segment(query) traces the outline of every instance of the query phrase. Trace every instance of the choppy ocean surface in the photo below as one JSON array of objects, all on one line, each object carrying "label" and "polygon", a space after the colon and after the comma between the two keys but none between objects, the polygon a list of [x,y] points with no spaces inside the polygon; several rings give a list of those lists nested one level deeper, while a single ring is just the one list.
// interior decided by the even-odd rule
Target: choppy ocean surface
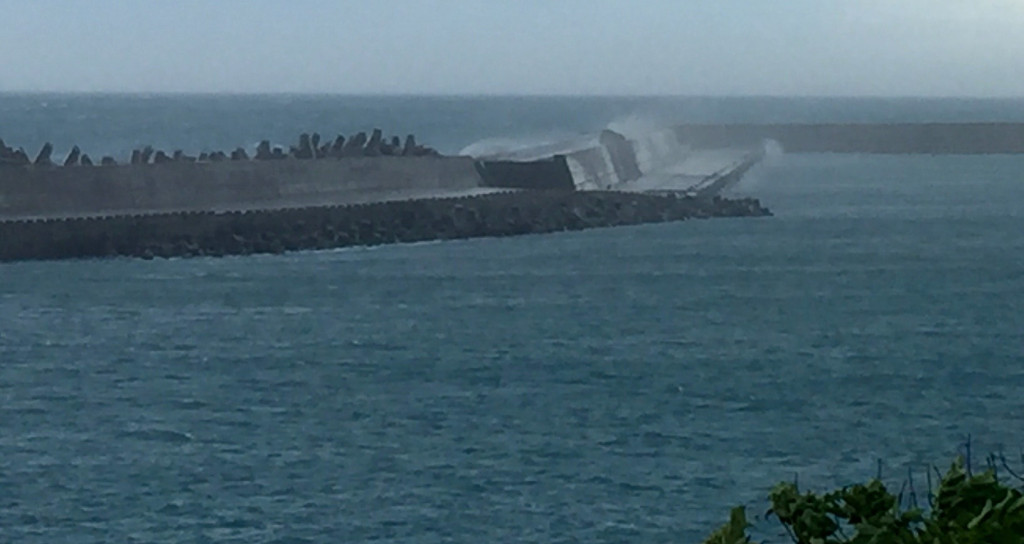
[{"label": "choppy ocean surface", "polygon": [[[0,264],[0,543],[187,542],[699,542],[740,503],[761,514],[770,485],[794,477],[818,489],[871,478],[879,459],[896,487],[909,467],[947,463],[970,433],[976,452],[1020,452],[1024,436],[1024,157],[780,155],[761,166],[735,191],[759,198],[777,214],[774,218],[702,221],[546,235],[222,259],[82,261]],[[265,137],[287,144],[302,130],[330,134],[381,127],[453,153],[480,140],[547,138],[622,123],[692,120],[752,121],[1023,120],[1022,102],[733,99],[471,99],[295,97],[101,97],[0,95],[0,138],[33,150],[50,139],[61,153],[74,142],[93,155],[126,153],[140,143],[192,151],[250,145]],[[774,542],[786,541],[770,521],[758,524]]]}]

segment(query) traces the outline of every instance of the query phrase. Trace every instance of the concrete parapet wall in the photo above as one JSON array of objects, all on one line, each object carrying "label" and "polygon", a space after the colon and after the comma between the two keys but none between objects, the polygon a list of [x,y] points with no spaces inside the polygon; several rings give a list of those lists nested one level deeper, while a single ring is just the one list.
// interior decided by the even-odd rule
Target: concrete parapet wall
[{"label": "concrete parapet wall", "polygon": [[599,143],[587,148],[566,153],[567,165],[578,190],[604,190],[637,180],[644,175],[657,172],[684,159],[688,152],[688,146],[681,143],[673,129],[666,129],[629,140],[611,131],[604,131],[599,139]]},{"label": "concrete parapet wall", "polygon": [[557,155],[549,158],[529,161],[499,160],[482,160],[477,162],[477,169],[480,175],[484,186],[496,188],[509,188],[539,190],[572,190],[576,187],[564,156]]},{"label": "concrete parapet wall", "polygon": [[840,153],[922,154],[1024,154],[1024,124],[1014,123],[921,123],[917,124],[846,124],[682,125],[674,128],[681,141],[689,143],[698,148],[714,148],[756,144],[765,140],[776,140],[786,152],[805,153],[829,152]]},{"label": "concrete parapet wall", "polygon": [[606,149],[620,183],[634,181],[644,175],[639,165],[635,145],[620,134],[609,130],[603,130],[599,137],[599,143]]},{"label": "concrete parapet wall", "polygon": [[605,146],[600,145],[590,148],[572,152],[565,155],[566,163],[577,190],[604,190],[619,184],[620,180],[609,150]]},{"label": "concrete parapet wall", "polygon": [[160,164],[58,167],[0,167],[0,218],[107,215],[199,210],[235,210],[341,204],[368,200],[387,200],[412,191],[423,193],[466,190],[481,187],[481,182],[470,157],[360,157],[314,160],[234,161],[200,163],[177,162]]}]

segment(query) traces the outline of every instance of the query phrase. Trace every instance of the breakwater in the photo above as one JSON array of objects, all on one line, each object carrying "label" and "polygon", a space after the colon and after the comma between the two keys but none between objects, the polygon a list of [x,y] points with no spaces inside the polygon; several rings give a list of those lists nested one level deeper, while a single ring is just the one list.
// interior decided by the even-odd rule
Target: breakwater
[{"label": "breakwater", "polygon": [[1024,154],[1024,124],[1016,123],[904,123],[900,124],[735,124],[719,125],[693,124],[674,127],[678,138],[697,148],[718,148],[739,145],[750,145],[767,140],[777,141],[787,152],[807,153],[945,154]]},{"label": "breakwater", "polygon": [[0,261],[120,256],[161,257],[262,253],[461,238],[516,235],[708,217],[768,215],[757,200],[726,200],[714,196],[738,179],[763,156],[759,150],[730,150],[723,170],[672,173],[652,192],[639,183],[645,176],[690,158],[689,147],[670,129],[633,140],[608,130],[564,144],[525,149],[509,155],[479,157],[443,156],[408,137],[402,147],[398,138],[386,140],[378,128],[369,138],[363,133],[324,144],[318,135],[302,134],[288,151],[262,141],[251,158],[245,149],[188,156],[179,150],[170,154],[147,147],[134,150],[126,164],[107,156],[96,166],[75,146],[60,166],[51,159],[53,148],[47,143],[34,159],[0,142],[0,255]]},{"label": "breakwater", "polygon": [[357,205],[226,212],[184,212],[163,214],[14,221],[0,221],[0,261],[107,257],[120,256],[141,258],[237,255],[481,237],[507,236],[716,217],[754,217],[771,215],[756,199],[695,198],[674,195],[591,191],[515,191],[469,197],[396,201]]},{"label": "breakwater", "polygon": [[126,162],[105,156],[97,166],[76,145],[60,165],[52,161],[53,147],[46,143],[32,161],[23,149],[10,148],[0,140],[0,219],[54,218],[165,213],[189,211],[237,211],[337,205],[382,201],[446,197],[511,189],[542,190],[629,190],[628,185],[646,175],[686,157],[689,147],[668,129],[633,140],[609,130],[563,145],[530,147],[509,155],[474,157],[441,155],[408,135],[403,146],[397,136],[387,140],[377,128],[368,136],[364,132],[347,139],[339,135],[333,142],[323,143],[319,135],[303,133],[287,151],[264,140],[252,155],[241,147],[228,154],[220,151],[204,152],[195,157],[178,150],[169,154],[148,146],[133,151]]},{"label": "breakwater", "polygon": [[0,218],[68,217],[194,211],[225,211],[332,205],[410,198],[421,198],[477,189],[481,184],[470,157],[397,157],[381,156],[315,160],[248,160],[213,162],[176,162],[164,164],[127,164],[105,167],[26,167],[0,169]]},{"label": "breakwater", "polygon": [[403,145],[398,137],[384,138],[382,129],[374,129],[369,136],[364,132],[322,143],[320,135],[303,133],[287,150],[264,139],[251,155],[241,147],[229,153],[211,150],[192,157],[179,150],[169,153],[148,146],[133,150],[126,162],[107,156],[97,165],[75,145],[59,165],[52,160],[53,146],[46,143],[32,161],[22,148],[14,149],[0,140],[0,219],[51,218],[193,211],[220,211],[332,205],[426,197],[471,191],[481,186],[471,157],[446,157],[416,142],[415,136],[407,135]]}]

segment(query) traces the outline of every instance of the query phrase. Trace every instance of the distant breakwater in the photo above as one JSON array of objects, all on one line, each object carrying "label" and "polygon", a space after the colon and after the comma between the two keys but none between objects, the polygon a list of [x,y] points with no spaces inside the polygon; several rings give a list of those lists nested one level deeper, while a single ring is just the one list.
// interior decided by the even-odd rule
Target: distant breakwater
[{"label": "distant breakwater", "polygon": [[695,148],[715,148],[739,145],[749,145],[769,140],[779,143],[786,152],[801,153],[929,154],[937,155],[952,154],[1024,154],[1024,124],[1020,123],[896,123],[750,124],[695,124],[674,126],[678,138],[689,143]]},{"label": "distant breakwater", "polygon": [[330,206],[231,212],[187,212],[144,215],[12,221],[0,222],[0,261],[117,257],[140,258],[241,255],[483,237],[497,237],[717,217],[754,217],[772,215],[755,199],[696,198],[669,194],[650,194],[601,191],[514,191],[467,197],[411,200],[344,206]]}]

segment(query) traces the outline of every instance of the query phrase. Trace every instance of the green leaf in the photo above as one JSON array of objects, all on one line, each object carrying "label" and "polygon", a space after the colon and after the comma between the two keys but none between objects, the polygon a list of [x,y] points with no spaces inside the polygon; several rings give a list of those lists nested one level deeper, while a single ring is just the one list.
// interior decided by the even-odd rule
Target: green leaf
[{"label": "green leaf", "polygon": [[747,520],[744,507],[740,506],[732,509],[730,515],[730,521],[721,527],[706,540],[704,544],[747,544],[751,542],[750,538],[746,532],[750,525]]},{"label": "green leaf", "polygon": [[993,508],[993,504],[991,500],[988,500],[985,505],[981,513],[969,522],[967,526],[968,529],[974,529],[992,512]]}]

